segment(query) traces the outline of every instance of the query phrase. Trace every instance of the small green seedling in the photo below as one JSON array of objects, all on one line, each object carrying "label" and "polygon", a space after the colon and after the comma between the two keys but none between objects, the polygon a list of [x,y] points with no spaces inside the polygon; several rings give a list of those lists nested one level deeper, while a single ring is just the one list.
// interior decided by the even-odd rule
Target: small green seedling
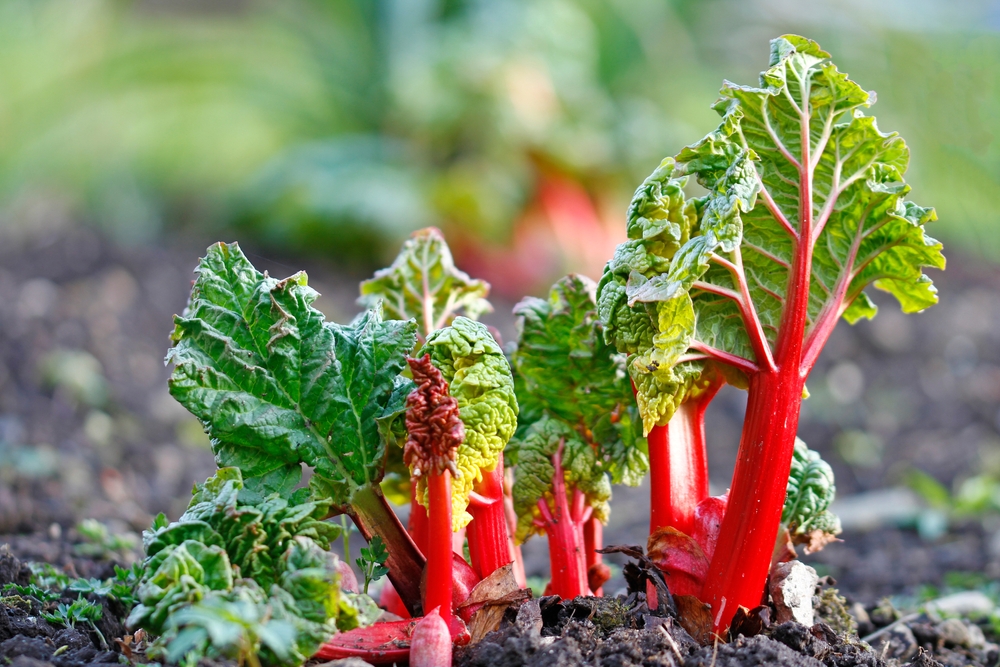
[{"label": "small green seedling", "polygon": [[360,549],[361,556],[355,560],[364,577],[364,583],[363,590],[364,594],[368,594],[369,585],[387,574],[389,570],[385,565],[388,558],[388,552],[382,539],[378,536],[374,536],[368,546]]}]

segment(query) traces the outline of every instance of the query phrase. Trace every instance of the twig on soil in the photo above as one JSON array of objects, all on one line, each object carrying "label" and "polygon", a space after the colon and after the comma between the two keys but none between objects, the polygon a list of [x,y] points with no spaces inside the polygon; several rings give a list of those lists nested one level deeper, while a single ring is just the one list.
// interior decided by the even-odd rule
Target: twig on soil
[{"label": "twig on soil", "polygon": [[870,644],[871,640],[889,631],[902,624],[904,624],[917,619],[921,615],[918,613],[914,613],[903,617],[876,631],[863,638],[861,640]]},{"label": "twig on soil", "polygon": [[664,635],[667,641],[671,648],[677,656],[679,660],[683,661],[683,657],[676,642],[672,636],[667,630],[664,625],[659,625],[658,628]]}]

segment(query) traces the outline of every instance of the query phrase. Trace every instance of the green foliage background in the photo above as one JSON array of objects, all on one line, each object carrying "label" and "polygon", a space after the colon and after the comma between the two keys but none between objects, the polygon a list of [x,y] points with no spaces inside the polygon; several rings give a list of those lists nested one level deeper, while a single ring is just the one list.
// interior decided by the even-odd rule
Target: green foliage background
[{"label": "green foliage background", "polygon": [[755,83],[772,37],[791,31],[817,40],[852,78],[880,95],[873,111],[884,130],[899,130],[913,150],[909,181],[920,201],[934,203],[943,222],[934,231],[943,241],[992,258],[1000,258],[1000,148],[996,140],[1000,110],[1000,9],[994,1],[820,0],[394,0],[206,0],[169,3],[158,0],[0,0],[0,226],[31,225],[40,207],[83,217],[127,240],[152,240],[179,228],[210,234],[237,233],[267,246],[297,252],[344,253],[357,263],[382,263],[406,233],[430,223],[497,243],[509,240],[513,224],[533,200],[540,172],[554,172],[578,182],[595,198],[622,212],[633,189],[660,159],[713,128],[718,121],[708,105],[725,76],[740,83]]}]

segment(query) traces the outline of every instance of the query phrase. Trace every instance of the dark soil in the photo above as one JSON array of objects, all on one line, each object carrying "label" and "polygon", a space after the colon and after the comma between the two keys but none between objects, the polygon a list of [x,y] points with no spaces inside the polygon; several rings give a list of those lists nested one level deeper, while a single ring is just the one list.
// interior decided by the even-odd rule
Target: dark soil
[{"label": "dark soil", "polygon": [[1000,646],[987,640],[982,628],[968,621],[932,619],[925,614],[890,626],[888,616],[881,633],[870,635],[865,643],[853,632],[835,632],[828,621],[836,623],[845,618],[838,613],[809,627],[791,621],[765,628],[763,632],[749,637],[740,635],[727,641],[700,646],[673,616],[648,612],[642,593],[632,593],[626,598],[580,598],[566,603],[552,597],[528,601],[515,612],[509,612],[500,628],[478,644],[458,650],[454,663],[460,667],[565,667],[581,665],[608,667],[750,667],[754,666],[821,667],[870,667],[962,665],[994,667],[1000,660]]}]

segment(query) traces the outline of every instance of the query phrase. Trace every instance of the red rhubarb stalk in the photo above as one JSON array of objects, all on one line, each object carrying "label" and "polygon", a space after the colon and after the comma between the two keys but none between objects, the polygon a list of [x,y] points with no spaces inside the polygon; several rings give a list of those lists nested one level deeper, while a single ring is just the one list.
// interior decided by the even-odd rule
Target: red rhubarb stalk
[{"label": "red rhubarb stalk", "polygon": [[423,608],[436,611],[440,610],[450,614],[453,594],[452,579],[452,565],[453,561],[451,521],[451,495],[450,472],[446,469],[437,473],[432,472],[427,475],[427,486],[429,513],[426,590]]},{"label": "red rhubarb stalk", "polygon": [[594,596],[603,596],[603,586],[610,578],[610,569],[603,562],[602,554],[597,551],[603,548],[603,524],[597,517],[592,517],[583,525],[584,535],[585,564],[587,569],[587,578],[588,586]]},{"label": "red rhubarb stalk", "polygon": [[475,484],[473,492],[470,496],[469,512],[473,517],[466,530],[472,567],[481,580],[485,578],[501,567],[513,561],[512,542],[509,536],[504,504],[504,475],[503,456],[501,452],[496,466],[492,471],[484,472],[480,481]]},{"label": "red rhubarb stalk", "polygon": [[697,396],[681,403],[666,426],[655,426],[648,435],[651,497],[650,534],[661,528],[672,527],[689,535],[693,531],[695,509],[709,494],[709,479],[704,417],[709,404],[722,386],[722,382],[715,382]]},{"label": "red rhubarb stalk", "polygon": [[576,488],[573,492],[573,506],[570,506],[562,464],[563,444],[561,443],[552,458],[554,470],[552,481],[552,507],[546,498],[539,498],[538,503],[541,518],[536,519],[536,525],[544,530],[549,540],[551,579],[549,593],[568,599],[590,594],[586,577],[586,562],[584,555],[582,523],[590,518],[589,508],[585,507],[583,494]]}]

